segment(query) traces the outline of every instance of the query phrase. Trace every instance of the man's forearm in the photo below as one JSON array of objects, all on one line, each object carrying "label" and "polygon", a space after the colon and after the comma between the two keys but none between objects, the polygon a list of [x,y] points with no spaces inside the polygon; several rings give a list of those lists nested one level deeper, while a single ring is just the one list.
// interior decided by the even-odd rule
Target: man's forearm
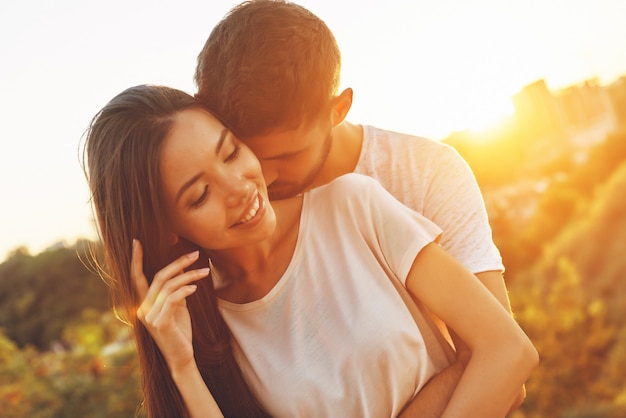
[{"label": "man's forearm", "polygon": [[451,365],[434,376],[429,381],[405,407],[400,413],[399,418],[408,418],[412,417],[429,418],[436,418],[441,416],[449,401],[464,370],[465,366],[462,361],[457,360]]}]

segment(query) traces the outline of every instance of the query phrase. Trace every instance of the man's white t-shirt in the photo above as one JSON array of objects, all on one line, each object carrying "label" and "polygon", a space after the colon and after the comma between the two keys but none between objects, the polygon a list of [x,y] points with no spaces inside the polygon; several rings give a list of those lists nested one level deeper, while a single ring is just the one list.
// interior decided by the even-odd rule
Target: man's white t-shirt
[{"label": "man's white t-shirt", "polygon": [[305,194],[297,243],[291,263],[273,289],[261,299],[245,304],[237,304],[219,300],[219,308],[233,335],[235,355],[247,381],[263,406],[274,417],[394,417],[402,408],[432,376],[446,366],[427,352],[422,335],[391,280],[398,280],[403,284],[416,256],[423,247],[437,239],[442,232],[436,225],[397,201],[373,179],[357,174],[347,174]]},{"label": "man's white t-shirt", "polygon": [[492,234],[482,196],[471,169],[454,148],[444,143],[420,137],[388,131],[369,126],[363,126],[363,141],[361,153],[355,172],[375,178],[397,199],[407,206],[420,213],[440,227],[443,232],[439,244],[473,273],[488,271],[504,271],[501,256],[492,239]]}]

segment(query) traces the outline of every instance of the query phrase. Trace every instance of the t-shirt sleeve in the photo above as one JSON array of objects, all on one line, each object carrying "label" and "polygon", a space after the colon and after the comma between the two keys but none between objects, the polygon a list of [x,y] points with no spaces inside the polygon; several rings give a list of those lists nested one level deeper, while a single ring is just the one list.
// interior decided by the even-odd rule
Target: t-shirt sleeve
[{"label": "t-shirt sleeve", "polygon": [[405,206],[389,193],[376,181],[372,179],[368,179],[370,183],[369,206],[372,224],[382,253],[391,270],[404,285],[415,258],[426,245],[438,241],[442,231],[438,226],[420,214]]},{"label": "t-shirt sleeve", "polygon": [[468,164],[451,146],[440,147],[431,167],[431,181],[427,189],[425,199],[424,216],[436,223],[444,231],[440,240],[440,245],[461,262],[472,272],[478,272],[492,270],[504,270],[500,254],[492,239],[492,233],[481,192],[474,176]]}]

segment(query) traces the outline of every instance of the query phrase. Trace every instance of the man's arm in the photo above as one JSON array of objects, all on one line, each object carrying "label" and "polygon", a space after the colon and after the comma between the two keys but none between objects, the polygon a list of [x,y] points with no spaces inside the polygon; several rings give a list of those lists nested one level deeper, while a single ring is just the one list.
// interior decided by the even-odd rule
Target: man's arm
[{"label": "man's arm", "polygon": [[408,404],[404,408],[398,416],[398,418],[409,418],[413,417],[428,418],[437,418],[441,416],[462,374],[469,359],[469,351],[466,349],[458,352],[457,359],[449,366],[431,378],[428,382]]}]

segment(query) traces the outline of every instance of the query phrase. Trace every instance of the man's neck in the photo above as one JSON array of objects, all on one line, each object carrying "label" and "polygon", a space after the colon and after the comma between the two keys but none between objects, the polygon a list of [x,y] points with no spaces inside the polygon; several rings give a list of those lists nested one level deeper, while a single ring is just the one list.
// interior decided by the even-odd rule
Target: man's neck
[{"label": "man's neck", "polygon": [[360,157],[363,140],[363,129],[361,125],[355,125],[345,121],[333,129],[332,136],[332,143],[330,151],[326,161],[320,173],[312,184],[312,188],[325,184],[340,176],[354,171]]}]

